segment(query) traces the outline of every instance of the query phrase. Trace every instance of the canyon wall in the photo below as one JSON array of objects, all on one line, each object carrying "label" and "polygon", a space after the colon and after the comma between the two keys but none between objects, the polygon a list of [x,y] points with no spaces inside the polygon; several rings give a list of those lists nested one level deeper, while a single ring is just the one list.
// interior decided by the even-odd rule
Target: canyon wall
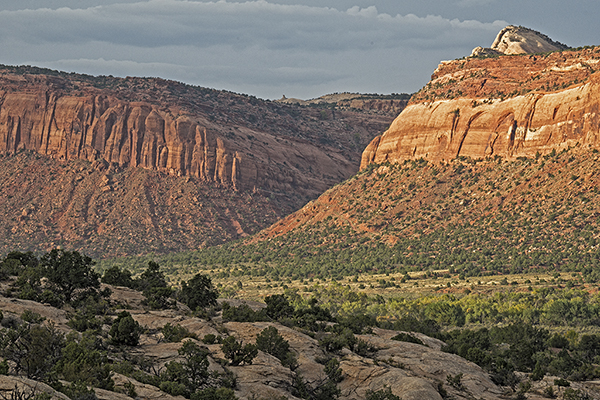
[{"label": "canyon wall", "polygon": [[25,67],[0,67],[0,153],[11,154],[22,150],[31,151],[60,160],[99,160],[121,167],[140,167],[178,176],[189,176],[208,183],[215,183],[239,190],[261,190],[283,194],[298,202],[297,206],[358,171],[359,151],[377,134],[383,131],[398,113],[398,104],[377,112],[314,109],[266,101],[243,95],[191,86],[155,78],[131,78],[93,77]]},{"label": "canyon wall", "polygon": [[89,96],[61,96],[51,91],[42,90],[30,93],[0,91],[0,152],[16,152],[20,150],[29,150],[58,159],[85,159],[91,161],[102,159],[119,165],[161,170],[178,175],[191,175],[205,180],[236,185],[240,181],[247,185],[256,184],[256,167],[245,161],[226,141],[213,134],[198,120],[186,115],[178,115],[175,110],[141,102],[126,102],[103,95]]},{"label": "canyon wall", "polygon": [[417,94],[385,133],[375,138],[363,152],[361,169],[372,163],[394,162],[422,158],[437,162],[448,160],[461,156],[479,158],[499,156],[505,158],[528,157],[571,146],[600,147],[600,47],[540,55],[503,56],[488,58],[469,58],[442,63],[434,73],[430,82]]}]

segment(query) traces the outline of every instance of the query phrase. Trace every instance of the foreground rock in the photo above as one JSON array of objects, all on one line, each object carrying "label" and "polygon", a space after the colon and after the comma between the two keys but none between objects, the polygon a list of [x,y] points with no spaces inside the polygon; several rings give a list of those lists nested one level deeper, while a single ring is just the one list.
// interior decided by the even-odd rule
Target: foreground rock
[{"label": "foreground rock", "polygon": [[[298,361],[298,368],[293,372],[272,355],[259,351],[257,356],[250,365],[224,367],[224,357],[219,344],[206,344],[191,338],[209,351],[210,369],[221,373],[226,367],[236,375],[235,395],[240,399],[298,399],[294,395],[294,375],[299,375],[310,386],[315,387],[325,380],[324,362],[333,357],[339,360],[342,378],[338,385],[343,400],[363,400],[368,393],[390,388],[394,394],[405,400],[440,399],[446,398],[465,399],[504,399],[513,395],[513,390],[495,385],[486,372],[476,365],[458,356],[440,351],[443,342],[417,333],[424,345],[391,340],[399,332],[375,328],[372,334],[358,335],[358,339],[367,342],[371,350],[365,353],[357,354],[345,348],[339,353],[327,353],[319,344],[319,335],[312,337],[298,330],[271,322],[222,322],[219,314],[209,321],[188,316],[183,305],[180,310],[150,311],[140,308],[132,290],[114,287],[112,299],[128,305],[133,318],[147,328],[138,346],[129,349],[129,359],[142,358],[152,361],[155,373],[163,372],[168,362],[181,360],[178,350],[182,343],[166,343],[159,329],[168,323],[185,327],[199,338],[211,333],[218,337],[232,336],[244,343],[254,343],[258,334],[268,327],[276,327],[280,334],[289,344]],[[171,396],[154,386],[140,382],[130,376],[114,373],[115,392],[95,389],[98,399],[126,399],[132,392],[139,398],[161,400],[184,399],[180,396]],[[5,319],[16,319],[26,308],[41,314],[65,333],[71,330],[65,323],[64,313],[46,305],[0,298]],[[68,399],[65,395],[42,383],[15,376],[0,376],[0,391],[5,397],[14,393],[46,392],[54,399]],[[550,377],[535,383],[526,397],[541,400],[544,388],[553,384]],[[594,394],[597,390],[592,382],[584,384],[573,383],[574,387]],[[450,378],[458,377],[458,383],[451,384]]]}]

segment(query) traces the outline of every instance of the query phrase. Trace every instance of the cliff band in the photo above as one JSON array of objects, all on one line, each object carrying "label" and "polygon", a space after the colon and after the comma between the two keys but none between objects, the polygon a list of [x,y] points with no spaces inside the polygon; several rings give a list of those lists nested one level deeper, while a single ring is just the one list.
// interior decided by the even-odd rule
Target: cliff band
[{"label": "cliff band", "polygon": [[600,147],[600,121],[599,117],[600,93],[600,47],[549,53],[472,57],[442,63],[434,73],[430,82],[412,98],[410,103],[384,134],[375,138],[363,152],[361,169],[371,163],[396,162],[421,158],[436,162],[448,160],[461,156],[476,158],[499,156],[505,158],[528,157],[575,145]]}]

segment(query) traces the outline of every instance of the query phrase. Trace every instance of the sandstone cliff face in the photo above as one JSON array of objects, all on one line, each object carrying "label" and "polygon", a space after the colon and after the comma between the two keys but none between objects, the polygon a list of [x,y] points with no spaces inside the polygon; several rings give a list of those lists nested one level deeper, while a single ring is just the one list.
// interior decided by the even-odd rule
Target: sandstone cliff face
[{"label": "sandstone cliff face", "polygon": [[[240,173],[242,157],[231,149],[232,145],[207,130],[205,121],[183,114],[178,110],[170,108],[162,109],[155,105],[139,102],[126,102],[103,95],[73,96],[63,95],[41,88],[31,93],[11,93],[4,91],[0,92],[0,143],[2,152],[16,152],[20,150],[30,150],[59,159],[83,159],[91,161],[102,159],[120,166],[129,166],[168,171],[173,174],[195,176],[205,180],[236,185],[239,178],[249,185],[258,183],[255,176],[254,181]],[[248,165],[246,169],[255,170],[255,165]]]},{"label": "sandstone cliff face", "polygon": [[479,158],[498,156],[507,158],[530,157],[537,153],[544,154],[556,149],[577,145],[600,147],[600,75],[598,71],[600,60],[600,47],[578,51],[557,52],[547,56],[502,56],[492,59],[474,59],[458,60],[442,64],[435,72],[430,83],[413,97],[410,105],[404,110],[383,135],[374,139],[363,152],[361,169],[371,163],[398,162],[409,159],[423,158],[434,161],[443,161],[461,156]]},{"label": "sandstone cliff face", "polygon": [[33,75],[6,67],[0,69],[0,154],[29,150],[61,160],[83,159],[88,161],[103,160],[121,167],[141,167],[180,176],[189,176],[241,190],[259,189],[283,192],[296,192],[303,197],[312,197],[332,184],[354,173],[358,167],[352,159],[362,142],[366,143],[392,119],[396,110],[387,108],[384,113],[365,117],[364,124],[349,135],[340,128],[348,125],[358,113],[344,112],[322,115],[317,111],[262,101],[251,97],[193,87],[157,79],[130,78],[124,79],[63,74],[52,76],[35,70]]},{"label": "sandstone cliff face", "polygon": [[37,251],[60,246],[98,257],[187,250],[220,243],[254,233],[297,209],[323,191],[355,173],[359,166],[360,152],[376,134],[383,131],[397,114],[397,106],[350,110],[309,108],[260,100],[249,96],[191,86],[155,78],[132,78],[94,77],[26,67],[0,67],[0,189],[4,195],[0,196],[0,254],[17,249]]}]

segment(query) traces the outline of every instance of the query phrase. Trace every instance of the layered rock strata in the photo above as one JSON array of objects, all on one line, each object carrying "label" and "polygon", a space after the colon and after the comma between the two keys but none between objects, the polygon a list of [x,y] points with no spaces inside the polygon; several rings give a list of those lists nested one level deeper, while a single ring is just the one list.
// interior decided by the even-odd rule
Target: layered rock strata
[{"label": "layered rock strata", "polygon": [[462,156],[476,158],[499,156],[505,158],[528,157],[571,146],[600,147],[600,47],[572,51],[558,52],[542,56],[537,55],[503,56],[483,59],[471,58],[442,63],[434,73],[431,80],[411,101],[386,132],[372,141],[363,152],[361,169],[371,163],[400,162],[405,160],[423,158],[433,161],[443,161]]},{"label": "layered rock strata", "polygon": [[[397,107],[369,117],[366,112],[357,118],[365,124],[351,124],[357,113],[312,110],[264,101],[248,96],[194,87],[159,79],[92,77],[24,67],[2,67],[0,71],[0,153],[12,153],[27,150],[62,160],[84,159],[90,161],[103,160],[121,167],[141,167],[180,176],[189,176],[241,190],[256,189],[288,193],[304,198],[312,197],[355,172],[359,166],[354,159],[359,148],[385,127],[397,113]],[[343,126],[357,126],[349,136]]]}]

